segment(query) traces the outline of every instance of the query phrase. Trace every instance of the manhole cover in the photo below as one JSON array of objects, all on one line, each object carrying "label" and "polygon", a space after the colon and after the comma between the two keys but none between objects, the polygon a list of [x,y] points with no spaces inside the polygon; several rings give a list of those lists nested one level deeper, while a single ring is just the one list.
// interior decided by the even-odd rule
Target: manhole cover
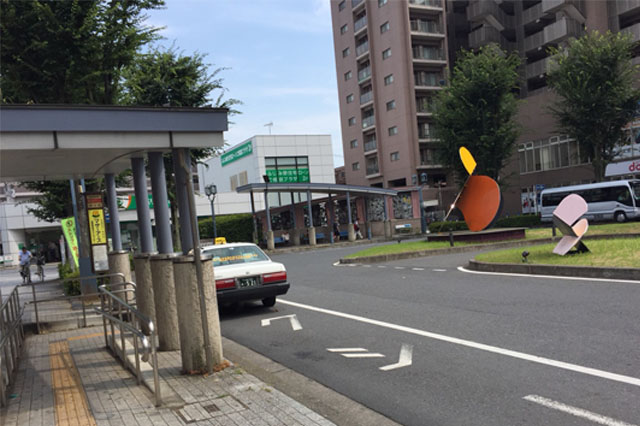
[{"label": "manhole cover", "polygon": [[209,413],[212,413],[220,411],[220,410],[217,405],[213,404],[209,404],[207,405],[202,405],[202,408]]}]

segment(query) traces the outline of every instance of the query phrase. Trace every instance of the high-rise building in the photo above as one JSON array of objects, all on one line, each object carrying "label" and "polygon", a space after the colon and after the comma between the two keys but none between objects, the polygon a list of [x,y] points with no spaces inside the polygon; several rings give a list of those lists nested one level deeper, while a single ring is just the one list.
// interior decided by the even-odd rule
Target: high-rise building
[{"label": "high-rise building", "polygon": [[[420,175],[427,174],[427,188],[446,180],[447,170],[437,164],[434,157],[432,124],[432,96],[447,83],[448,73],[460,48],[476,49],[489,43],[496,43],[509,52],[517,51],[522,60],[520,94],[522,99],[517,119],[522,129],[512,160],[505,170],[505,213],[535,212],[537,193],[545,187],[591,182],[595,177],[587,154],[581,151],[576,141],[559,131],[555,118],[549,109],[555,96],[546,86],[546,75],[549,59],[548,47],[561,45],[573,37],[579,37],[589,30],[630,32],[636,42],[640,40],[640,0],[601,1],[597,0],[446,0],[332,0],[331,6],[339,92],[346,180],[351,184],[391,187],[411,186],[421,182]],[[622,147],[617,160],[634,162],[640,155],[640,121],[628,125],[629,146]],[[630,177],[634,173],[610,174],[611,178]],[[425,198],[436,198],[428,190]],[[636,56],[633,63],[640,63],[640,57]]]},{"label": "high-rise building", "polygon": [[[340,103],[346,180],[349,184],[397,188],[423,183],[432,184],[446,179],[445,170],[434,160],[431,118],[433,110],[433,95],[446,84],[446,68],[448,63],[444,1],[438,0],[342,0],[331,2],[331,6]],[[426,182],[421,182],[420,176],[428,178]]]}]

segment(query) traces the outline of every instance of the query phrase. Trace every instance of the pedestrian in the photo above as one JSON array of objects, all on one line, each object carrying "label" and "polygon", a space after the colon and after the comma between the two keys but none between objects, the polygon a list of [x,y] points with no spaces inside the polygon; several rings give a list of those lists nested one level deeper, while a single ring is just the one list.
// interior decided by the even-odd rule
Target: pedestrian
[{"label": "pedestrian", "polygon": [[360,229],[359,224],[357,219],[354,224],[354,228],[356,239],[363,239],[363,236]]},{"label": "pedestrian", "polygon": [[334,239],[337,241],[341,240],[340,239],[340,233],[339,224],[336,222],[333,223],[333,227]]}]

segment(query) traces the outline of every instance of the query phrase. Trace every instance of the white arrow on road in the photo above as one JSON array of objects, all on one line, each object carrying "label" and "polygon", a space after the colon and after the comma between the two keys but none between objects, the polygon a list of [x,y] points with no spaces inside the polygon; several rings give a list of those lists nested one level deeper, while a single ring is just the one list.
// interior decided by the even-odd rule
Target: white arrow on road
[{"label": "white arrow on road", "polygon": [[303,328],[301,324],[297,318],[296,313],[291,315],[279,316],[277,317],[266,319],[261,320],[261,326],[264,327],[271,325],[271,321],[277,320],[280,319],[289,319],[293,330],[294,331],[302,330]]},{"label": "white arrow on road", "polygon": [[402,344],[399,357],[399,361],[397,363],[384,366],[379,368],[379,369],[383,371],[387,371],[412,365],[412,357],[413,345]]}]

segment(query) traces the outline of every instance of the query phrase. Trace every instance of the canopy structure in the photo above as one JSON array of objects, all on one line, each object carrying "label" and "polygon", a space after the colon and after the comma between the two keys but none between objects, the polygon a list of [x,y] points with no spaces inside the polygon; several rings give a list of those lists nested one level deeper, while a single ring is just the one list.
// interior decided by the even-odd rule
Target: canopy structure
[{"label": "canopy structure", "polygon": [[324,183],[253,183],[241,186],[235,190],[239,193],[254,192],[303,193],[309,192],[314,193],[332,194],[343,195],[349,193],[350,195],[375,196],[396,196],[398,191],[390,189],[372,187],[349,185],[330,184]]},{"label": "canopy structure", "polygon": [[164,108],[104,106],[38,105],[3,105],[0,109],[0,180],[11,181],[40,180],[54,180],[83,177],[88,178],[105,174],[117,174],[131,167],[131,158],[143,156],[149,152],[161,152],[182,148],[220,147],[224,144],[222,132],[227,130],[227,110],[219,108]]}]

